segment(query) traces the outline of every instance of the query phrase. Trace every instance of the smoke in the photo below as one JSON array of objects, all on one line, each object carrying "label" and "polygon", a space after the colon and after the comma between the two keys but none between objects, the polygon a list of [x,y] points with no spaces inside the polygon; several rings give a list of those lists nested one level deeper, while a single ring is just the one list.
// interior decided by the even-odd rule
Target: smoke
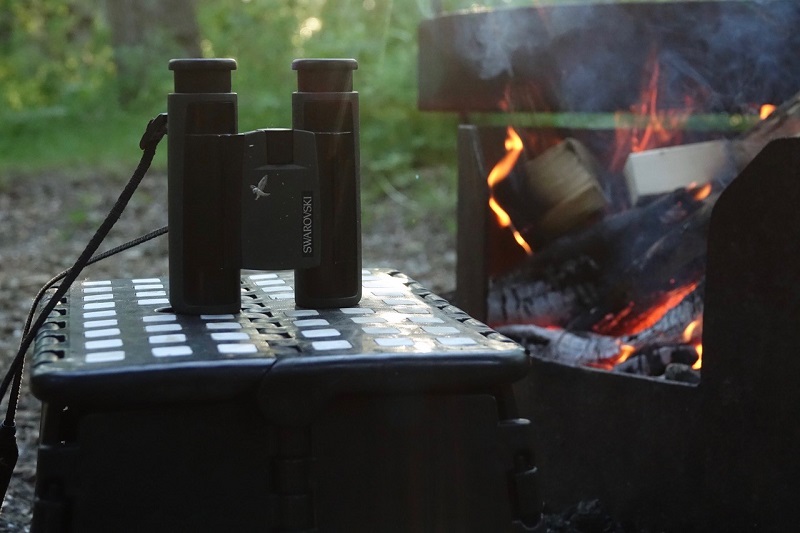
[{"label": "smoke", "polygon": [[585,4],[504,9],[463,15],[454,28],[454,45],[468,68],[478,79],[493,82],[500,80],[544,87],[553,110],[606,111],[625,110],[638,100],[654,59],[658,64],[661,78],[659,84],[659,104],[665,107],[688,108],[698,112],[744,111],[749,106],[767,102],[779,103],[800,90],[800,34],[800,3],[792,0],[753,0],[730,2],[692,2]]},{"label": "smoke", "polygon": [[716,23],[706,24],[703,32],[696,33],[696,41],[706,49],[709,60],[703,73],[707,79],[713,79],[711,95],[720,108],[730,108],[742,104],[779,103],[800,90],[800,56],[796,53],[800,42],[796,29],[800,20],[800,3],[793,1],[780,1],[760,0],[741,4],[740,9],[722,10]]},{"label": "smoke", "polygon": [[536,19],[521,17],[513,10],[500,10],[489,13],[470,15],[468,20],[475,23],[457,26],[456,41],[456,49],[464,51],[481,79],[490,79],[502,76],[514,77],[515,71],[512,58],[520,52],[535,55],[536,49],[545,44],[544,36],[535,29]]}]

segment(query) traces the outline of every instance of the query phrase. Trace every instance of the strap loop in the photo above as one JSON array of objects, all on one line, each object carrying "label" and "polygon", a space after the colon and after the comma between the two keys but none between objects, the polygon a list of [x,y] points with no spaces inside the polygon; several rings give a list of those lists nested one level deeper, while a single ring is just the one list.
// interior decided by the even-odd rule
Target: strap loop
[{"label": "strap loop", "polygon": [[145,150],[149,145],[157,145],[167,132],[167,127],[168,117],[167,113],[161,113],[149,121],[145,131],[139,142],[139,146],[141,150]]}]

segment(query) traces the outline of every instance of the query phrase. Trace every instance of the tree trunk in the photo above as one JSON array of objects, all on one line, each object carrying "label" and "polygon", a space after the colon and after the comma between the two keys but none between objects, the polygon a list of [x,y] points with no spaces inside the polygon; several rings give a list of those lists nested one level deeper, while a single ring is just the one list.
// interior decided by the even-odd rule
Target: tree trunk
[{"label": "tree trunk", "polygon": [[166,69],[166,61],[173,57],[201,57],[200,32],[196,16],[194,0],[106,0],[106,11],[112,34],[112,40],[120,85],[119,99],[123,105],[136,98],[147,86],[147,80],[151,78],[155,69]]}]

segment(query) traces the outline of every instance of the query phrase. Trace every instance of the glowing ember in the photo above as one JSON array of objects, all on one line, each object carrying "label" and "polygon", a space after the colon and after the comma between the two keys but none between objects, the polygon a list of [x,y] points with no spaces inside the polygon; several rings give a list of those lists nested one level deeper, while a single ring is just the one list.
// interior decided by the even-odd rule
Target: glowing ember
[{"label": "glowing ember", "polygon": [[501,207],[495,198],[493,190],[495,185],[507,177],[513,168],[519,156],[523,149],[523,143],[521,139],[514,129],[510,125],[507,129],[507,136],[505,142],[506,153],[490,172],[487,181],[490,191],[489,206],[495,214],[500,226],[511,230],[516,241],[525,251],[528,255],[532,255],[532,249],[517,230],[514,227],[510,217],[506,211]]},{"label": "glowing ember", "polygon": [[759,115],[762,120],[767,118],[768,117],[775,111],[776,107],[775,105],[771,104],[765,104],[761,106]]},{"label": "glowing ember", "polygon": [[698,283],[691,283],[664,293],[658,303],[645,310],[636,309],[636,302],[631,302],[622,310],[616,314],[607,316],[593,327],[594,331],[598,333],[617,336],[628,335],[634,335],[653,326],[670,310],[678,304],[697,287]]},{"label": "glowing ember", "polygon": [[693,191],[693,196],[695,200],[700,201],[704,200],[709,196],[712,191],[712,185],[709,183],[701,187],[697,188]]}]

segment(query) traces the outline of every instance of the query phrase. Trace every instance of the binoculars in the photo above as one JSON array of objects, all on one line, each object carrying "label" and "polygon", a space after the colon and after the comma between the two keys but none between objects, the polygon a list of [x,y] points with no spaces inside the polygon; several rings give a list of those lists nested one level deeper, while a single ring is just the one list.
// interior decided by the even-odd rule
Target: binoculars
[{"label": "binoculars", "polygon": [[168,172],[169,282],[170,304],[174,312],[184,314],[238,313],[241,307],[240,269],[265,270],[294,270],[295,296],[297,306],[313,308],[347,307],[356,305],[361,299],[361,250],[358,93],[353,91],[352,74],[358,63],[351,59],[296,59],[291,66],[297,72],[298,90],[292,94],[292,128],[268,128],[238,134],[237,94],[232,92],[231,73],[237,66],[234,59],[175,59],[168,64],[174,75],[174,92],[168,95]]}]

